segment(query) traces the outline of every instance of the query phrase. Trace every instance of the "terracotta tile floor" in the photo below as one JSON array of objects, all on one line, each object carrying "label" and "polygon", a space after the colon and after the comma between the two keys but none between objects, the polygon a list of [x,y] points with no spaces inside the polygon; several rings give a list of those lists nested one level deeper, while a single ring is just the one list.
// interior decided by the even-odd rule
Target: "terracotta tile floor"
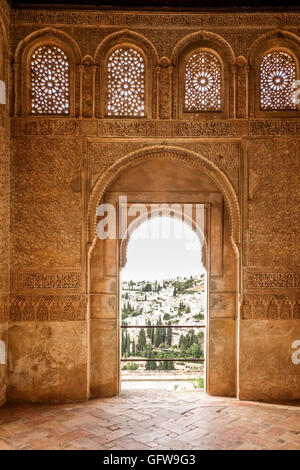
[{"label": "terracotta tile floor", "polygon": [[208,397],[196,391],[181,392],[173,391],[148,390],[146,391],[126,391],[116,398],[92,400],[86,403],[62,405],[6,405],[0,409],[0,449],[98,449],[102,450],[149,449],[165,450],[222,449],[300,449],[300,407],[243,402],[232,399],[216,398]]}]

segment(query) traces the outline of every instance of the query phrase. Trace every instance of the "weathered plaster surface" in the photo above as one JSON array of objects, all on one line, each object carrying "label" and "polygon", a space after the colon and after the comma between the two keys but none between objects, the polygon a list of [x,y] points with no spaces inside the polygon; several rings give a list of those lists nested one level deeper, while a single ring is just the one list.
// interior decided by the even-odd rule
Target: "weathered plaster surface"
[{"label": "weathered plaster surface", "polygon": [[292,355],[295,350],[291,346],[295,340],[299,340],[300,336],[300,326],[299,321],[287,320],[276,320],[278,321],[266,320],[259,321],[251,320],[241,320],[240,339],[240,363],[239,367],[240,379],[240,398],[245,400],[249,399],[254,400],[299,400],[300,381],[299,368],[299,364],[294,364],[292,360]]},{"label": "weathered plaster surface", "polygon": [[16,322],[9,329],[9,376],[8,397],[11,402],[53,402],[78,401],[87,399],[87,336],[86,325],[84,321],[62,322]]},{"label": "weathered plaster surface", "polygon": [[[271,41],[273,45],[293,44],[298,55],[300,18],[298,13],[264,13],[196,14],[81,11],[29,10],[14,10],[11,15],[11,40],[13,65],[10,69],[11,139],[7,112],[0,108],[0,307],[0,331],[8,345],[9,376],[7,380],[6,366],[0,366],[0,404],[5,398],[8,381],[8,399],[14,401],[65,401],[85,399],[89,396],[106,396],[118,393],[118,256],[116,243],[97,244],[91,253],[90,220],[89,203],[106,189],[105,197],[112,197],[110,192],[133,191],[137,200],[148,189],[154,199],[162,196],[190,198],[190,191],[205,192],[215,211],[215,221],[212,243],[208,356],[209,377],[208,391],[213,394],[236,395],[249,399],[300,399],[300,365],[290,364],[290,343],[299,338],[300,297],[299,138],[300,127],[299,112],[289,116],[262,116],[256,113],[253,85],[256,53]],[[34,117],[26,115],[29,100],[22,86],[29,77],[22,56],[30,45],[49,38],[53,41],[64,41],[74,53],[74,112],[72,117]],[[103,117],[104,88],[99,71],[104,65],[97,62],[117,40],[121,42],[136,41],[149,57],[151,66],[147,73],[153,95],[146,119],[107,119]],[[203,44],[216,38],[216,47],[226,49],[226,114],[219,119],[204,115],[183,119],[178,109],[178,66],[183,48]],[[174,158],[158,159],[156,154],[142,167],[128,166],[122,176],[122,159],[137,152],[143,152],[154,145],[167,155],[170,146],[196,155],[191,166],[186,155],[184,163]],[[113,187],[98,189],[97,184],[108,175],[117,177]],[[6,3],[1,1],[1,16],[4,28],[8,25],[10,13]],[[240,217],[234,217],[228,187],[234,196]],[[80,73],[85,77],[95,74],[95,83],[88,78],[80,84]],[[232,221],[236,238],[237,246],[231,243]],[[115,174],[112,165],[120,165]],[[10,144],[12,149],[10,174]]]},{"label": "weathered plaster surface", "polygon": [[[0,104],[0,340],[4,342],[7,350],[7,328],[9,301],[9,287],[10,281],[9,277],[10,265],[10,199],[11,195],[10,188],[10,131],[8,93],[7,92],[6,100],[6,104]],[[5,1],[0,1],[0,80],[5,82],[7,89],[9,89],[9,71],[7,65],[9,54],[9,9]],[[7,373],[7,365],[0,365],[0,405],[6,401]]]}]

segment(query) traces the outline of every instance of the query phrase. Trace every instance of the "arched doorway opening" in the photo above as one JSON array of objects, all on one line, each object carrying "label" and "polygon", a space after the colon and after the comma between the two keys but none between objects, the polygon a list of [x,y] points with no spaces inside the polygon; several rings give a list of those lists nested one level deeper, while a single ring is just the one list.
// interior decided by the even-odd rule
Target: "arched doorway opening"
[{"label": "arched doorway opening", "polygon": [[[128,228],[129,235],[121,243],[121,259],[127,260],[120,274],[121,380],[121,389],[158,389],[176,390],[197,388],[201,390],[205,390],[206,325],[207,315],[207,281],[206,262],[207,258],[206,241],[203,235],[204,228],[194,224],[178,209],[167,216],[153,209],[147,218],[143,215],[132,221]],[[202,216],[200,223],[205,222]]]},{"label": "arched doorway opening", "polygon": [[[238,386],[237,360],[238,354],[238,326],[240,285],[239,278],[239,257],[240,225],[239,208],[234,189],[225,174],[206,158],[192,152],[167,146],[169,147],[150,147],[142,151],[132,153],[116,162],[96,183],[89,207],[89,237],[90,241],[89,256],[89,329],[90,333],[89,344],[90,359],[89,378],[90,397],[112,396],[120,393],[120,304],[120,269],[124,263],[123,236],[112,239],[99,240],[96,231],[98,221],[97,210],[100,203],[109,204],[114,207],[118,234],[121,226],[119,215],[123,202],[122,198],[126,198],[128,227],[132,221],[142,215],[137,211],[139,204],[148,207],[154,204],[204,205],[205,209],[205,239],[207,243],[208,311],[207,326],[207,392],[212,395],[237,396]],[[128,214],[133,206],[136,210],[133,215]]]}]

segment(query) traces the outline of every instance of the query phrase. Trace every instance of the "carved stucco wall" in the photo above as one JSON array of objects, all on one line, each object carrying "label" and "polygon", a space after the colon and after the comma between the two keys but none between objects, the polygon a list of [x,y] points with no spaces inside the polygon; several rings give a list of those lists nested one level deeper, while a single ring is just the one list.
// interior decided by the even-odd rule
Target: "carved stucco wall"
[{"label": "carved stucco wall", "polygon": [[[300,258],[299,245],[299,143],[300,120],[296,117],[261,119],[249,116],[248,67],[247,59],[252,44],[263,34],[281,29],[299,36],[300,15],[295,13],[276,13],[194,14],[118,12],[30,10],[12,10],[12,58],[17,47],[29,34],[44,28],[62,31],[72,38],[80,50],[82,64],[77,64],[79,73],[91,78],[84,81],[81,93],[76,92],[76,110],[86,118],[12,117],[11,238],[11,291],[9,341],[9,400],[71,400],[88,398],[89,392],[88,366],[89,348],[89,324],[87,318],[88,287],[87,264],[88,240],[87,232],[88,204],[95,184],[108,168],[126,155],[153,146],[175,146],[203,156],[219,168],[229,179],[238,199],[241,213],[241,257],[239,367],[239,394],[241,398],[300,399],[300,367],[291,363],[291,342],[300,338],[299,285]],[[93,90],[94,76],[100,70],[93,58],[99,44],[112,34],[128,28],[152,43],[160,59],[157,71],[158,101],[153,100],[152,116],[159,116],[164,119],[125,120],[90,118],[98,107],[99,91]],[[230,65],[236,88],[229,119],[180,120],[171,116],[175,109],[172,85],[177,63],[173,54],[179,41],[198,30],[213,32],[228,42],[236,61]],[[15,73],[20,65],[15,61],[12,69]],[[15,101],[14,91],[19,87],[11,87],[11,94]],[[133,33],[125,32],[123,37],[133,37]],[[8,152],[4,152],[6,169]],[[4,228],[8,220],[6,207]],[[22,74],[14,74],[19,81]],[[1,251],[7,256],[7,249]]]},{"label": "carved stucco wall", "polygon": [[[9,224],[10,218],[10,131],[8,103],[4,104],[0,104],[0,341],[4,342],[6,351],[7,351],[7,329],[9,302],[9,277],[10,255],[10,228]],[[1,1],[0,6],[0,80],[4,81],[8,88],[8,69],[9,47],[9,38],[8,34],[9,28],[9,10],[5,2]],[[7,373],[7,368],[6,364],[0,363],[0,406],[6,399]]]}]

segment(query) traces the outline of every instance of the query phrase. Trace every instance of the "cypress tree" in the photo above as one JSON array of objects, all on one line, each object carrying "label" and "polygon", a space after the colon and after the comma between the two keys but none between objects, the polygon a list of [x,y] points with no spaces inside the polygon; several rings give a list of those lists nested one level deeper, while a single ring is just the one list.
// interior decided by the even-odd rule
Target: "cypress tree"
[{"label": "cypress tree", "polygon": [[[162,341],[162,333],[161,328],[155,328],[154,343],[156,347],[159,347]],[[161,325],[161,317],[159,317],[159,319],[156,324],[157,326]]]},{"label": "cypress tree", "polygon": [[164,345],[165,344],[166,338],[166,328],[161,328],[161,341]]},{"label": "cypress tree", "polygon": [[130,355],[130,335],[128,332],[126,335],[126,352],[128,355],[129,357]]},{"label": "cypress tree", "polygon": [[142,328],[139,332],[138,338],[138,342],[136,348],[139,353],[141,353],[146,347],[146,336],[144,328],[143,330]]},{"label": "cypress tree", "polygon": [[121,348],[122,356],[124,355],[125,351],[125,333],[123,329],[122,331],[122,335]]},{"label": "cypress tree", "polygon": [[197,343],[197,338],[196,338],[194,330],[191,330],[191,337],[190,335],[191,341],[191,345],[193,345],[196,341]]},{"label": "cypress tree", "polygon": [[[172,344],[172,327],[168,326],[166,333],[166,342],[168,346],[171,346]],[[169,323],[170,325],[170,322]]]},{"label": "cypress tree", "polygon": [[[151,370],[156,370],[157,368],[156,361],[151,361],[151,368],[150,366]],[[154,359],[155,357],[153,350],[151,353],[151,358]]]},{"label": "cypress tree", "polygon": [[[152,328],[147,328],[147,336],[150,340],[152,336]],[[151,322],[152,321],[148,320],[147,325],[148,326],[150,327],[151,326]]]}]

